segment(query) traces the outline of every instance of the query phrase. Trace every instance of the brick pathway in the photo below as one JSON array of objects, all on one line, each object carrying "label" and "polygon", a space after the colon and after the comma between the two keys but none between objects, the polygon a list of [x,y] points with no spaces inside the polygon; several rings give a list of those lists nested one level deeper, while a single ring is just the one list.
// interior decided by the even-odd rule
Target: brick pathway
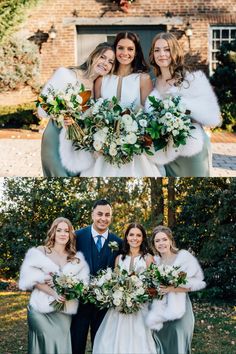
[{"label": "brick pathway", "polygon": [[[40,159],[40,147],[42,134],[39,133],[15,129],[9,130],[0,130],[0,159],[1,163],[0,168],[0,176],[11,177],[17,176],[34,177],[38,177],[42,176],[42,173]],[[222,133],[214,133],[211,137],[212,144],[213,160],[212,176],[217,177],[217,176],[236,177],[236,134]]]}]

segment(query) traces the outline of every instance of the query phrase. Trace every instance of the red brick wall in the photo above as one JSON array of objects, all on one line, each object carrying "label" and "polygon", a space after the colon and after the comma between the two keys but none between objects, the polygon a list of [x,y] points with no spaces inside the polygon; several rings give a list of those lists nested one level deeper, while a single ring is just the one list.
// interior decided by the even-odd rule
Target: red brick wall
[{"label": "red brick wall", "polygon": [[[72,65],[76,64],[76,31],[75,26],[65,26],[63,21],[67,18],[77,18],[71,14],[76,10],[78,17],[89,18],[132,17],[164,17],[166,12],[170,11],[174,17],[183,17],[185,24],[189,18],[193,28],[193,35],[191,39],[191,43],[192,55],[195,55],[195,62],[203,64],[207,64],[208,58],[208,43],[209,25],[218,24],[236,25],[236,0],[209,0],[205,1],[195,0],[171,0],[136,0],[130,5],[129,12],[125,13],[121,11],[116,3],[109,0],[44,0],[30,12],[28,18],[22,27],[28,30],[31,35],[39,29],[47,33],[53,22],[57,30],[57,38],[52,42],[49,40],[43,44],[40,56],[41,58],[41,83],[44,83],[57,67]],[[181,41],[186,52],[189,50],[187,38],[183,36]],[[183,30],[185,25],[177,27],[177,30]],[[12,99],[14,102],[14,95]]]}]

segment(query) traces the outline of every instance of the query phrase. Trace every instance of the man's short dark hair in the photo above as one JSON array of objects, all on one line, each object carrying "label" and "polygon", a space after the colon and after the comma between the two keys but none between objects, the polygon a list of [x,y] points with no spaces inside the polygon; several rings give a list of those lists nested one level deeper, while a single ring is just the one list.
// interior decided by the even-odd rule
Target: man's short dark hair
[{"label": "man's short dark hair", "polygon": [[111,205],[108,201],[104,199],[99,199],[101,200],[97,200],[94,204],[92,208],[93,211],[97,206],[104,205],[109,205],[111,208]]}]

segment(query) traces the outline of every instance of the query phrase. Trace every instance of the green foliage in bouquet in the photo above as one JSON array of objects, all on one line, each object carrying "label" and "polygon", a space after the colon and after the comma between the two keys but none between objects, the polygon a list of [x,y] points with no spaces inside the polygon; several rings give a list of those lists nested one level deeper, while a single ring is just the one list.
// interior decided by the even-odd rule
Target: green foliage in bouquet
[{"label": "green foliage in bouquet", "polygon": [[[53,274],[51,274],[54,287],[54,288],[58,295],[61,295],[65,297],[66,301],[68,301],[78,299],[81,297],[86,288],[86,286],[83,282],[79,282],[75,277],[64,274],[51,273]],[[51,304],[57,311],[61,311],[66,308],[66,304],[63,302],[59,302],[55,299]]]},{"label": "green foliage in bouquet", "polygon": [[222,126],[221,127],[231,132],[235,132],[236,122],[236,84],[235,86],[236,78],[236,39],[230,43],[223,43],[220,50],[217,54],[217,59],[220,61],[214,73],[211,78],[211,83],[214,87],[215,91],[220,103],[223,120]]},{"label": "green foliage in bouquet", "polygon": [[169,97],[163,100],[158,99],[153,96],[148,96],[149,100],[153,109],[152,113],[151,113],[147,131],[150,135],[153,141],[155,151],[165,148],[169,144],[167,143],[173,142],[174,146],[178,147],[181,145],[185,145],[188,137],[191,136],[191,130],[196,128],[191,123],[190,111],[186,111],[185,106],[181,102],[181,96]]},{"label": "green foliage in bouquet", "polygon": [[104,270],[99,271],[97,275],[91,279],[89,292],[86,296],[86,301],[94,304],[100,308],[113,308],[122,313],[129,314],[136,312],[141,309],[142,305],[149,300],[149,296],[146,292],[146,288],[144,284],[139,275],[134,272],[130,273],[123,269],[117,267],[113,272],[111,268]]},{"label": "green foliage in bouquet", "polygon": [[84,149],[93,152],[98,152],[102,154],[107,162],[119,166],[128,163],[132,160],[134,155],[139,155],[145,152],[146,154],[151,155],[150,147],[151,143],[150,139],[146,139],[145,129],[147,125],[148,115],[141,109],[135,110],[131,107],[123,108],[118,102],[117,97],[112,97],[112,100],[99,98],[92,106],[77,122],[82,129],[84,133],[80,140],[74,141],[74,146],[78,149]]}]

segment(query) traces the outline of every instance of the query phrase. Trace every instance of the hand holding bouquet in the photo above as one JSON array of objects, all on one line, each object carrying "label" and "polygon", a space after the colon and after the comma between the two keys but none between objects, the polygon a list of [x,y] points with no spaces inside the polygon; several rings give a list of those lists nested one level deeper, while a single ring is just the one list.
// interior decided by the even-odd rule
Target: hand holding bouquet
[{"label": "hand holding bouquet", "polygon": [[149,100],[153,109],[150,115],[150,119],[147,131],[150,135],[153,141],[155,151],[165,148],[169,143],[173,143],[174,147],[179,147],[181,145],[185,145],[188,137],[191,136],[191,130],[195,128],[191,122],[190,112],[186,110],[186,108],[181,102],[181,96],[169,97],[163,100],[158,99],[153,96],[148,96]]},{"label": "hand holding bouquet", "polygon": [[186,273],[179,270],[180,267],[167,265],[159,265],[151,264],[142,274],[142,278],[148,289],[157,289],[157,293],[156,296],[159,300],[163,298],[163,294],[161,294],[160,289],[161,285],[166,287],[170,286],[177,287],[181,285],[183,285],[187,283],[187,278],[186,280],[187,275]]},{"label": "hand holding bouquet", "polygon": [[60,311],[65,310],[66,303],[64,302],[71,300],[77,299],[81,297],[86,288],[86,286],[83,282],[79,282],[77,278],[73,276],[63,274],[53,273],[51,275],[53,283],[53,287],[57,294],[58,295],[56,299],[52,302],[51,303],[56,311]]},{"label": "hand holding bouquet", "polygon": [[101,98],[94,102],[93,106],[81,116],[81,120],[79,123],[83,128],[84,135],[81,138],[74,141],[74,146],[78,149],[83,149],[102,154],[108,163],[120,166],[129,162],[132,161],[134,155],[139,155],[145,152],[150,155],[152,155],[150,149],[151,141],[147,139],[145,133],[147,124],[148,116],[142,109],[135,110],[131,107],[127,108],[122,108],[119,104],[117,98],[114,97],[110,100]]},{"label": "hand holding bouquet", "polygon": [[68,139],[72,140],[80,138],[82,131],[80,127],[76,121],[88,107],[89,101],[91,95],[91,91],[85,89],[83,84],[74,86],[69,83],[64,91],[60,90],[56,90],[52,87],[48,88],[47,94],[41,94],[36,103],[36,107],[41,106],[44,111],[54,120],[59,128],[64,127],[64,121],[66,117],[70,117],[72,120],[72,124],[68,126],[67,133],[68,135]]},{"label": "hand holding bouquet", "polygon": [[144,303],[148,301],[148,296],[146,293],[146,288],[143,282],[140,278],[138,274],[133,273],[129,273],[125,270],[121,270],[118,266],[113,272],[110,268],[100,271],[97,276],[92,279],[90,285],[90,293],[88,297],[89,301],[95,304],[100,308],[114,308],[121,313],[130,314],[138,311]]}]

